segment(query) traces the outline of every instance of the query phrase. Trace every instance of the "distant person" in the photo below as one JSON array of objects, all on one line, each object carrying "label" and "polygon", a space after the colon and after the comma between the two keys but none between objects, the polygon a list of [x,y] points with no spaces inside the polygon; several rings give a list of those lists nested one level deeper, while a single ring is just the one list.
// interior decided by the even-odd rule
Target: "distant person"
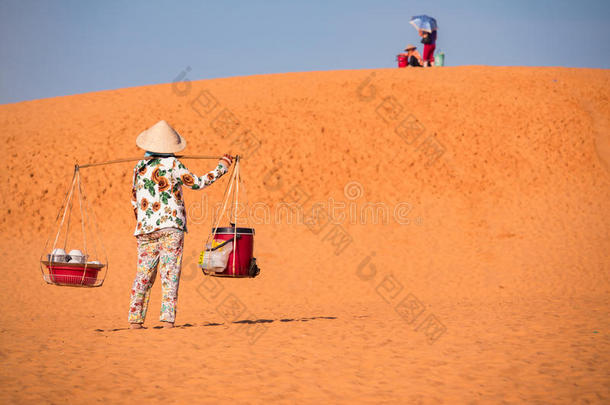
[{"label": "distant person", "polygon": [[427,67],[434,66],[434,54],[437,36],[437,29],[430,32],[419,30],[419,34],[422,38],[421,41],[424,45],[423,56],[423,66]]},{"label": "distant person", "polygon": [[407,66],[418,67],[423,67],[423,62],[422,58],[420,54],[417,50],[416,46],[409,44],[404,50],[405,52],[399,55],[406,57],[407,61]]}]

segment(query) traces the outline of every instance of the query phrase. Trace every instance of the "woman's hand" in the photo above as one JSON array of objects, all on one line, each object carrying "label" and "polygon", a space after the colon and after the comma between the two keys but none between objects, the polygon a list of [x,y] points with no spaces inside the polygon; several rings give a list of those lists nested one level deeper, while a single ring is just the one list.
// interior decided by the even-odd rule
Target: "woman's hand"
[{"label": "woman's hand", "polygon": [[219,164],[221,164],[227,167],[228,168],[230,167],[233,161],[233,157],[229,154],[224,154],[219,161]]}]

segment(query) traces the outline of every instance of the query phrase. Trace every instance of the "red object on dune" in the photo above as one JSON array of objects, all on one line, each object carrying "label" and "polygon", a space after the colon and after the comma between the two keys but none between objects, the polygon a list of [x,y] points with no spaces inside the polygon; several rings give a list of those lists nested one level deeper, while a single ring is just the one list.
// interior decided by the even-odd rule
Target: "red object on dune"
[{"label": "red object on dune", "polygon": [[51,282],[64,285],[81,286],[81,285],[88,286],[92,286],[96,284],[99,270],[103,266],[88,264],[85,268],[84,264],[52,263],[46,264],[49,271],[49,277]]},{"label": "red object on dune", "polygon": [[406,55],[400,54],[398,55],[397,56],[398,66],[399,68],[403,68],[407,66],[408,64],[408,58]]},{"label": "red object on dune", "polygon": [[424,61],[427,62],[434,63],[435,59],[434,56],[435,44],[424,44],[423,57]]},{"label": "red object on dune", "polygon": [[[223,272],[212,274],[216,276],[237,277],[254,277],[251,273],[251,267],[253,259],[254,228],[248,228],[220,227],[215,229],[216,234],[213,239],[220,240],[232,240],[236,234],[237,241],[234,245],[233,250],[229,256],[227,266]],[[235,256],[235,269],[233,266],[234,254]]]}]

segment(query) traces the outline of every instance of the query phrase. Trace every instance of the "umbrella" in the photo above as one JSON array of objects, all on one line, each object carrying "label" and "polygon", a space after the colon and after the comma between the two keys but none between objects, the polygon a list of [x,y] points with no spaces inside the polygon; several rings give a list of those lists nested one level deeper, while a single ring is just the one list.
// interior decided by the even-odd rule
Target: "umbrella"
[{"label": "umbrella", "polygon": [[420,15],[418,16],[413,16],[410,21],[410,25],[411,24],[418,30],[430,32],[437,29],[437,24],[436,20],[432,17],[425,15]]}]

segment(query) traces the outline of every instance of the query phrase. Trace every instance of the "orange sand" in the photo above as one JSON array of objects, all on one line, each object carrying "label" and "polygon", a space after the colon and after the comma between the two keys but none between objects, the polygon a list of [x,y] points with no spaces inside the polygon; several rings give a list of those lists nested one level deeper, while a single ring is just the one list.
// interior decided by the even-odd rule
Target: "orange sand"
[{"label": "orange sand", "polygon": [[[169,84],[77,95],[0,106],[4,172],[0,280],[2,303],[0,330],[0,403],[183,402],[212,403],[610,403],[610,125],[610,71],[588,69],[460,67],[454,68],[296,73],[192,82],[188,94],[180,95]],[[212,204],[219,201],[227,179],[202,193],[185,193],[191,211],[176,330],[159,330],[160,282],[154,288],[145,331],[125,331],[129,292],[135,269],[135,246],[130,198],[131,163],[82,170],[88,197],[95,204],[111,267],[103,288],[83,289],[45,285],[37,264],[75,164],[139,155],[135,135],[160,119],[166,119],[188,139],[188,154],[244,153],[243,173],[249,202],[268,206],[274,216],[281,201],[297,201],[306,208],[317,202],[347,204],[332,214],[352,240],[337,256],[329,234],[332,225],[310,227],[281,218],[256,225],[255,250],[263,273],[253,281],[204,278],[193,264],[212,222],[201,215],[202,195]],[[215,135],[210,124],[225,107],[240,121],[238,133],[249,129],[261,143],[256,152],[234,143],[235,135]],[[367,202],[398,212],[401,225],[393,215],[386,223],[372,224]],[[201,174],[215,162],[188,161],[189,168]],[[206,94],[214,97],[217,106],[208,114],[203,103]],[[419,120],[406,131],[399,123],[411,116]],[[351,222],[349,208],[369,216]],[[435,161],[430,158],[435,146],[446,151]],[[436,336],[428,320],[440,321]],[[189,90],[182,82],[176,90]]]}]

